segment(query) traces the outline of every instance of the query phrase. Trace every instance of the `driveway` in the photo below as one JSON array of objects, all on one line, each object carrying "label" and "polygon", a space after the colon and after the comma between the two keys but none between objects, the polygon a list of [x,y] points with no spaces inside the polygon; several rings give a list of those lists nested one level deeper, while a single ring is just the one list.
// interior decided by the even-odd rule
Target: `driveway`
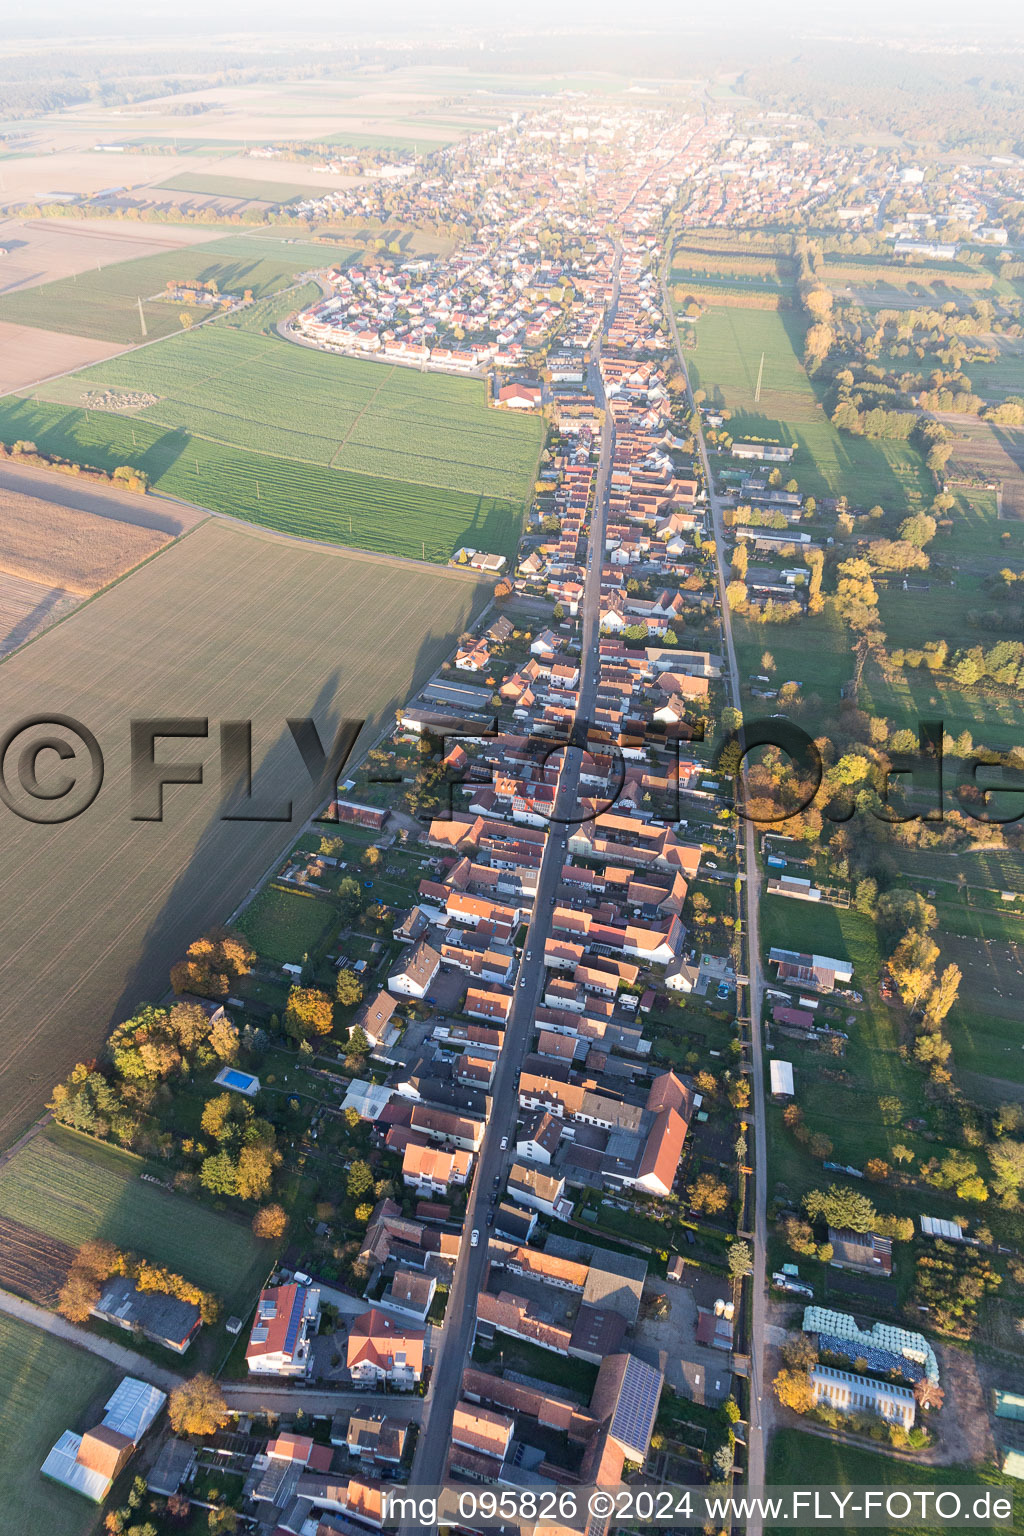
[{"label": "driveway", "polygon": [[714,1406],[729,1396],[732,1384],[731,1357],[730,1352],[699,1345],[696,1340],[697,1302],[692,1289],[660,1278],[645,1284],[645,1299],[653,1294],[667,1295],[670,1305],[669,1315],[662,1319],[640,1317],[635,1327],[633,1353],[662,1371],[669,1385],[686,1398]]}]

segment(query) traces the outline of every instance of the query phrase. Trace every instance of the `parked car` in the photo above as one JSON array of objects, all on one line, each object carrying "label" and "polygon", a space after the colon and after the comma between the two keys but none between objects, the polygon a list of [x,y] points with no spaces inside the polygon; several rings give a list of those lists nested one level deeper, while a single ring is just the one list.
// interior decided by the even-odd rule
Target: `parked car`
[{"label": "parked car", "polygon": [[479,1246],[479,1238],[480,1234],[478,1229],[473,1229],[471,1235],[471,1247],[475,1248]]},{"label": "parked car", "polygon": [[502,1136],[500,1144],[500,1149],[504,1151],[508,1146],[508,1136]]}]

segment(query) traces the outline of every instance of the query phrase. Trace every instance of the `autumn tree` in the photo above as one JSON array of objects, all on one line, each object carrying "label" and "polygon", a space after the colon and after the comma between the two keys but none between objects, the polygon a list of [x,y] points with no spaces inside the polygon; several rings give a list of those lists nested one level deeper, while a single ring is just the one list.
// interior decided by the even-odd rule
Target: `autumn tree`
[{"label": "autumn tree", "polygon": [[781,1404],[799,1414],[807,1413],[815,1404],[814,1391],[806,1372],[784,1369],[776,1375],[773,1386],[776,1396]]},{"label": "autumn tree", "polygon": [[300,1040],[330,1034],[333,1027],[333,1004],[328,994],[318,989],[293,987],[289,995],[283,1021],[285,1030],[288,1034]]},{"label": "autumn tree", "polygon": [[168,1403],[168,1415],[171,1426],[175,1433],[182,1436],[210,1436],[229,1422],[230,1415],[225,1399],[217,1382],[209,1375],[201,1373],[172,1391]]},{"label": "autumn tree", "polygon": [[271,1241],[280,1239],[287,1229],[288,1219],[285,1209],[278,1202],[262,1206],[256,1213],[252,1224],[255,1235],[262,1240]]},{"label": "autumn tree", "polygon": [[1004,1137],[987,1148],[992,1169],[995,1192],[1004,1204],[1011,1207],[1017,1204],[1020,1190],[1024,1184],[1024,1142]]},{"label": "autumn tree", "polygon": [[818,1351],[809,1334],[802,1331],[787,1336],[781,1347],[782,1356],[787,1365],[795,1370],[808,1371],[819,1362]]},{"label": "autumn tree", "polygon": [[712,1215],[724,1210],[729,1200],[728,1188],[723,1181],[710,1172],[703,1172],[689,1187],[687,1192],[690,1205],[693,1209]]}]

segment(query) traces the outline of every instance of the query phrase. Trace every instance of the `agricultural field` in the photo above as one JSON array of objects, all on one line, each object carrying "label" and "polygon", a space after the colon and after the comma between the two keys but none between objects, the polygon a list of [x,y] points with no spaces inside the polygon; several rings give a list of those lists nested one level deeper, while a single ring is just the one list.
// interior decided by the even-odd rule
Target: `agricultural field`
[{"label": "agricultural field", "polygon": [[228,1302],[251,1293],[265,1274],[268,1256],[243,1219],[223,1214],[142,1180],[142,1172],[161,1172],[134,1155],[95,1142],[56,1125],[28,1141],[0,1170],[0,1215],[76,1249],[87,1240],[100,1237],[173,1269]]},{"label": "agricultural field", "polygon": [[89,596],[156,552],[166,543],[168,535],[129,522],[7,490],[0,483],[0,570],[47,587],[60,586],[80,596]]},{"label": "agricultural field", "polygon": [[[887,509],[923,509],[934,494],[920,454],[911,444],[841,434],[830,423],[815,387],[801,364],[806,323],[795,313],[715,307],[702,316],[696,326],[696,349],[687,353],[687,367],[694,386],[705,389],[709,401],[728,407],[733,414],[728,427],[734,439],[749,435],[798,444],[791,469],[803,493],[819,497],[845,493],[853,506],[883,505]],[[764,360],[759,401],[755,397],[762,355]]]},{"label": "agricultural field", "polygon": [[104,341],[134,344],[144,339],[139,312],[140,298],[148,340],[180,331],[179,306],[156,298],[171,280],[216,281],[223,293],[239,293],[250,288],[257,299],[289,285],[296,274],[312,266],[323,267],[350,259],[352,252],[349,248],[299,243],[291,247],[283,241],[244,235],[233,235],[205,241],[202,245],[145,256],[42,285],[0,294],[0,320]]},{"label": "agricultural field", "polygon": [[309,195],[310,189],[284,183],[197,172],[183,172],[151,188],[153,193],[162,192],[194,193],[233,199],[252,200],[281,205]]},{"label": "agricultural field", "polygon": [[36,328],[0,321],[0,394],[25,388],[56,373],[77,369],[112,356],[121,350],[119,343],[99,341],[66,333],[44,332]]},{"label": "agricultural field", "polygon": [[[0,1146],[7,1143],[38,1115],[53,1086],[78,1059],[94,1056],[106,1032],[141,1002],[164,995],[169,967],[203,929],[226,918],[286,848],[323,797],[308,779],[285,719],[310,716],[329,745],[344,718],[366,719],[356,753],[366,749],[399,705],[433,673],[490,594],[490,585],[466,575],[292,542],[221,519],[209,519],[0,665],[0,705],[5,719],[20,720],[44,709],[68,713],[93,730],[105,756],[104,788],[84,814],[55,828],[7,815],[0,851],[0,877],[15,896],[0,914],[0,986],[4,1000],[4,1060],[0,1078]],[[163,821],[133,821],[129,787],[129,720],[170,714],[210,719],[209,740],[156,744],[159,758],[203,760],[205,783],[166,790]],[[254,789],[275,816],[291,811],[291,821],[222,821],[219,815],[218,720],[252,720]]]},{"label": "agricultural field", "polygon": [[5,1216],[0,1216],[0,1288],[52,1309],[56,1308],[60,1292],[75,1256],[75,1247]]},{"label": "agricultural field", "polygon": [[1011,525],[1024,521],[1024,431],[960,416],[940,415],[954,433],[954,448],[945,473],[954,489],[960,481],[996,486],[999,519]]},{"label": "agricultural field", "polygon": [[14,1319],[0,1316],[0,1469],[0,1498],[7,1530],[20,1536],[89,1536],[99,1519],[96,1506],[72,1491],[42,1478],[38,1471],[49,1450],[65,1429],[83,1430],[100,1419],[102,1406],[117,1385],[121,1374],[110,1364]]},{"label": "agricultural field", "polygon": [[0,570],[0,659],[73,610],[78,600],[74,596],[58,587],[47,587],[21,577],[11,575]]},{"label": "agricultural field", "polygon": [[[32,399],[0,401],[0,438],[30,437],[41,449],[92,464],[133,463],[146,470],[153,484],[173,495],[291,533],[352,543],[377,550],[445,561],[461,543],[512,554],[541,446],[542,422],[488,409],[485,383],[334,356],[218,323],[42,387]],[[141,409],[82,410],[83,403],[104,399],[113,406],[126,391],[155,398]]]},{"label": "agricultural field", "polygon": [[998,401],[1011,395],[1024,397],[1024,341],[993,332],[977,338],[999,354],[991,363],[974,362],[968,365],[968,371],[974,391],[986,399]]},{"label": "agricultural field", "polygon": [[[0,296],[25,287],[32,287],[109,265],[209,241],[212,237],[210,229],[190,226],[138,227],[111,219],[58,217],[51,219],[0,218],[0,243],[8,249],[0,275]],[[6,159],[4,173],[9,185],[11,161]]]}]

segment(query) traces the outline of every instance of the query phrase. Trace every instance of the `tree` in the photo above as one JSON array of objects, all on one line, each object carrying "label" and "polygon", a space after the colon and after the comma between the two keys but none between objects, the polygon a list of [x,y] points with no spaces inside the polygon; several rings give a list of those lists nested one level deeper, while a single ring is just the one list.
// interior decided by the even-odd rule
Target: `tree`
[{"label": "tree", "polygon": [[279,1203],[272,1203],[259,1208],[253,1219],[253,1231],[258,1238],[267,1241],[279,1240],[286,1232],[288,1221],[287,1213]]},{"label": "tree", "polygon": [[747,1242],[740,1240],[731,1244],[728,1250],[728,1264],[730,1275],[735,1279],[740,1279],[751,1274],[753,1270],[753,1259],[750,1246]]},{"label": "tree", "polygon": [[356,1220],[364,1224],[368,1223],[372,1215],[373,1207],[370,1203],[362,1203],[355,1208],[354,1216]]},{"label": "tree", "polygon": [[203,1186],[215,1194],[232,1195],[236,1193],[238,1185],[237,1169],[234,1160],[228,1152],[220,1152],[204,1159],[200,1171],[200,1180]]},{"label": "tree", "polygon": [[364,1195],[371,1193],[373,1189],[373,1177],[371,1169],[365,1161],[358,1160],[353,1162],[349,1170],[346,1189],[348,1197],[353,1201],[357,1201]]},{"label": "tree", "polygon": [[773,654],[770,650],[766,650],[762,653],[760,661],[762,672],[766,674],[774,673],[776,662]]},{"label": "tree", "polygon": [[317,989],[293,987],[289,995],[284,1017],[284,1028],[287,1033],[298,1039],[329,1035],[333,1027],[333,1004],[328,994]]},{"label": "tree", "polygon": [[183,330],[189,330],[193,326],[194,320],[194,316],[187,310],[181,310],[178,316],[179,322]]},{"label": "tree", "polygon": [[773,1388],[780,1403],[784,1406],[799,1414],[807,1413],[814,1405],[814,1392],[806,1372],[783,1369],[775,1377]]},{"label": "tree", "polygon": [[[232,1094],[226,1092],[208,1100],[204,1106],[201,1117],[201,1128],[206,1135],[218,1141],[228,1139],[237,1128],[237,1123],[232,1123],[232,1114],[236,1101]],[[252,1109],[247,1103],[246,1108]]]},{"label": "tree", "polygon": [[265,1146],[243,1146],[239,1154],[236,1172],[236,1192],[241,1199],[259,1199],[269,1190],[274,1164],[281,1161],[280,1154]]},{"label": "tree", "polygon": [[904,1144],[898,1143],[892,1146],[891,1150],[891,1154],[894,1159],[901,1164],[912,1162],[915,1155],[913,1150]]},{"label": "tree", "polygon": [[1019,1191],[1024,1184],[1024,1142],[1005,1138],[991,1145],[987,1150],[992,1169],[995,1192],[1004,1203],[1009,1206],[1016,1204]]},{"label": "tree", "polygon": [[336,993],[337,1001],[344,1006],[354,1006],[361,1002],[363,995],[363,986],[357,974],[349,968],[344,968],[338,972],[336,987]]},{"label": "tree", "polygon": [[231,1062],[237,1057],[239,1046],[239,1030],[226,1015],[222,1014],[213,1020],[208,1037],[210,1046],[219,1060]]},{"label": "tree", "polygon": [[827,1191],[811,1190],[804,1196],[803,1204],[811,1220],[823,1220],[831,1227],[865,1233],[872,1230],[877,1220],[877,1214],[870,1198],[858,1190],[831,1184]]},{"label": "tree", "polygon": [[231,1416],[219,1385],[211,1376],[203,1373],[182,1384],[171,1392],[168,1404],[168,1417],[174,1432],[179,1435],[210,1436],[228,1423]]},{"label": "tree", "polygon": [[365,850],[362,856],[362,863],[371,869],[375,868],[381,863],[382,855],[380,849],[374,845],[370,845]]},{"label": "tree", "polygon": [[930,1026],[938,1027],[945,1018],[957,999],[961,977],[961,971],[955,963],[951,963],[944,969],[939,981],[934,987],[925,1004],[924,1017]]},{"label": "tree", "polygon": [[787,1336],[781,1347],[782,1356],[788,1366],[796,1370],[808,1371],[819,1362],[818,1352],[809,1334],[801,1331]]},{"label": "tree", "polygon": [[346,1060],[351,1059],[355,1060],[366,1057],[370,1049],[370,1042],[364,1030],[358,1025],[352,1027],[349,1031],[349,1035],[345,1050]]},{"label": "tree", "polygon": [[96,1279],[76,1267],[72,1267],[59,1293],[58,1312],[73,1323],[80,1324],[87,1321],[101,1294],[101,1286]]},{"label": "tree", "polygon": [[783,1226],[784,1233],[788,1246],[799,1255],[810,1257],[815,1255],[817,1246],[814,1237],[813,1231],[809,1223],[791,1215],[785,1218]]},{"label": "tree", "polygon": [[690,1205],[693,1209],[712,1215],[726,1208],[729,1197],[728,1189],[723,1181],[710,1172],[705,1172],[700,1174],[696,1180],[689,1188],[687,1192]]},{"label": "tree", "polygon": [[918,1381],[913,1388],[915,1399],[919,1407],[925,1410],[941,1409],[944,1399],[944,1391],[937,1381],[930,1380],[925,1376]]}]

